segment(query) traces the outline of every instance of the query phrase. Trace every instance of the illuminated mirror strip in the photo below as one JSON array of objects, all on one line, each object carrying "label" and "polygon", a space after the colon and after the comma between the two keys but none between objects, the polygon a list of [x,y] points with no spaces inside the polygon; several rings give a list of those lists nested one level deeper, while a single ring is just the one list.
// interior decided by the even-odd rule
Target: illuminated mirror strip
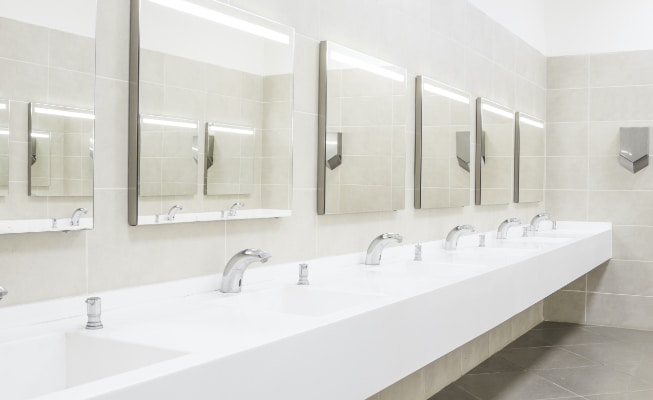
[{"label": "illuminated mirror strip", "polygon": [[0,130],[0,135],[4,136],[8,136],[9,135],[9,131],[7,130]]},{"label": "illuminated mirror strip", "polygon": [[247,135],[254,135],[255,131],[254,129],[242,128],[238,128],[225,126],[215,125],[209,125],[209,129],[208,127],[209,132],[228,133],[233,133]]},{"label": "illuminated mirror strip", "polygon": [[514,119],[514,115],[513,114],[509,112],[493,106],[488,104],[483,104],[482,107],[483,110],[493,113],[497,115],[512,119]]},{"label": "illuminated mirror strip", "polygon": [[7,109],[7,104],[5,103],[0,103],[0,110],[4,110]]},{"label": "illuminated mirror strip", "polygon": [[458,94],[436,86],[424,82],[423,87],[424,90],[433,94],[440,95],[448,98],[468,105],[470,101],[468,97]]},{"label": "illuminated mirror strip", "polygon": [[145,117],[141,119],[143,124],[162,126],[177,127],[182,128],[197,129],[197,123],[179,121],[177,120],[170,120],[155,118]]},{"label": "illuminated mirror strip", "polygon": [[49,133],[41,132],[32,132],[30,135],[30,137],[35,138],[48,138],[50,137]]},{"label": "illuminated mirror strip", "polygon": [[540,122],[520,115],[519,121],[537,128],[543,129],[544,128],[544,124]]},{"label": "illuminated mirror strip", "polygon": [[59,116],[75,118],[84,119],[95,120],[95,114],[71,111],[62,110],[50,108],[40,107],[34,107],[34,112],[40,114],[52,115]]},{"label": "illuminated mirror strip", "polygon": [[283,44],[289,45],[290,41],[289,35],[269,29],[253,23],[248,22],[238,18],[201,6],[192,3],[184,0],[149,0],[153,3],[173,9],[193,16],[211,21],[264,38]]},{"label": "illuminated mirror strip", "polygon": [[392,71],[383,68],[369,63],[354,57],[349,56],[336,51],[331,51],[330,58],[335,61],[343,63],[353,67],[361,69],[383,77],[391,79],[398,82],[404,82],[406,77],[402,74]]}]

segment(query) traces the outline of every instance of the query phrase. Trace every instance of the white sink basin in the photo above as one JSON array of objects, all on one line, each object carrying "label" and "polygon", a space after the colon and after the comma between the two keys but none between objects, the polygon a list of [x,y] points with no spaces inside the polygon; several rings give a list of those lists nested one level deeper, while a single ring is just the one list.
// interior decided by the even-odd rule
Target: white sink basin
[{"label": "white sink basin", "polygon": [[183,355],[183,353],[157,348],[112,340],[97,338],[88,335],[72,333],[60,333],[4,343],[0,344],[0,388],[2,400],[12,400],[27,399],[61,390],[135,369]]},{"label": "white sink basin", "polygon": [[374,295],[321,289],[310,286],[298,286],[294,285],[283,288],[252,293],[243,293],[231,295],[229,299],[222,299],[218,301],[223,305],[256,312],[274,312],[304,316],[317,317],[335,313],[349,309],[353,309],[379,300],[379,296]]}]

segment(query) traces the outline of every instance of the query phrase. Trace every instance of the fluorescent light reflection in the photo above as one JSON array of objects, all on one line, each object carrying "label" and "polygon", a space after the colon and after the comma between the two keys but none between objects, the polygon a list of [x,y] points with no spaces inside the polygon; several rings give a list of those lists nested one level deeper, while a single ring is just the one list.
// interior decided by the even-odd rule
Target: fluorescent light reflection
[{"label": "fluorescent light reflection", "polygon": [[173,9],[193,16],[211,21],[264,38],[283,44],[289,45],[290,41],[289,35],[269,29],[259,25],[242,20],[202,6],[197,5],[185,0],[149,0],[153,3]]},{"label": "fluorescent light reflection", "polygon": [[145,124],[163,126],[176,127],[183,128],[196,129],[198,124],[195,123],[179,121],[153,118],[142,118],[142,123]]},{"label": "fluorescent light reflection", "polygon": [[233,133],[245,135],[254,135],[255,131],[254,129],[242,128],[237,128],[224,126],[214,125],[209,125],[209,129],[208,127],[209,132],[228,133]]},{"label": "fluorescent light reflection", "polygon": [[464,96],[447,90],[424,82],[423,87],[424,90],[433,94],[440,95],[445,97],[465,104],[469,104],[469,97]]},{"label": "fluorescent light reflection", "polygon": [[46,138],[46,139],[50,137],[51,136],[47,133],[33,132],[29,135],[33,138]]},{"label": "fluorescent light reflection", "polygon": [[7,109],[7,104],[3,103],[0,103],[0,110],[4,110]]},{"label": "fluorescent light reflection", "polygon": [[73,118],[95,120],[95,115],[90,113],[62,110],[49,108],[39,107],[35,107],[33,112],[40,114],[53,115],[58,116],[69,117]]},{"label": "fluorescent light reflection", "polygon": [[512,119],[515,118],[513,114],[509,112],[493,106],[488,104],[482,104],[482,109],[495,114],[501,116]]},{"label": "fluorescent light reflection", "polygon": [[7,130],[0,130],[0,135],[3,136],[7,136],[9,135],[9,131]]},{"label": "fluorescent light reflection", "polygon": [[540,122],[526,117],[520,116],[519,121],[537,128],[543,129],[544,128],[544,124]]},{"label": "fluorescent light reflection", "polygon": [[377,75],[387,78],[391,79],[398,82],[404,82],[405,78],[403,74],[388,70],[376,65],[371,64],[367,62],[354,57],[349,56],[336,51],[331,51],[330,58],[335,61],[343,63],[356,68],[362,69]]}]

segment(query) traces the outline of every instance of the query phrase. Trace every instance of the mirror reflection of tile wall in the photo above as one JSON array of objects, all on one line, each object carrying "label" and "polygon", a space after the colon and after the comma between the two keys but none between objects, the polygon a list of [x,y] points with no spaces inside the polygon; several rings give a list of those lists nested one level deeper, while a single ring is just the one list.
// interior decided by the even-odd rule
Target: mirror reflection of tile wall
[{"label": "mirror reflection of tile wall", "polygon": [[477,182],[477,193],[476,204],[488,205],[497,204],[510,204],[513,198],[514,144],[514,112],[505,107],[487,100],[479,98],[477,102],[477,126],[477,154],[476,158],[477,164],[477,175],[480,167],[480,188]]},{"label": "mirror reflection of tile wall", "polygon": [[420,154],[415,153],[420,162],[415,174],[420,175],[415,185],[420,185],[415,197],[419,199],[418,208],[441,208],[466,206],[470,204],[470,184],[471,168],[472,120],[473,106],[467,94],[425,77],[418,77],[416,85],[422,85],[421,94],[421,108],[415,123],[422,126],[416,126],[417,135],[416,139],[419,143]]},{"label": "mirror reflection of tile wall", "polygon": [[522,113],[517,113],[517,118],[519,129],[519,177],[518,198],[515,200],[520,203],[537,202],[543,201],[544,194],[545,158],[545,131],[543,122]]},{"label": "mirror reflection of tile wall", "polygon": [[[405,173],[406,153],[405,136],[408,95],[405,70],[392,66],[381,67],[394,72],[393,79],[367,70],[328,60],[326,82],[326,132],[342,132],[342,163],[334,168],[325,168],[325,214],[334,214],[392,210],[403,209],[405,200]],[[332,43],[327,43],[330,50],[344,53],[348,57],[358,57],[371,64],[382,62]]]},{"label": "mirror reflection of tile wall", "polygon": [[[83,122],[84,126],[70,122],[63,125],[60,121],[42,131],[53,135],[49,139],[37,138],[36,147],[42,156],[37,185],[30,193],[28,178],[28,126],[29,102],[89,110],[93,114],[95,91],[95,23],[97,3],[93,0],[80,0],[75,13],[32,0],[17,1],[15,7],[7,7],[0,11],[0,68],[3,78],[0,85],[0,98],[8,104],[6,110],[0,110],[0,131],[9,133],[0,135],[0,197],[0,220],[39,220],[49,218],[69,218],[75,209],[82,207],[89,211],[83,218],[93,217],[93,161],[89,152],[89,144],[93,134],[93,120]],[[36,9],[47,9],[47,16],[33,23]]]}]

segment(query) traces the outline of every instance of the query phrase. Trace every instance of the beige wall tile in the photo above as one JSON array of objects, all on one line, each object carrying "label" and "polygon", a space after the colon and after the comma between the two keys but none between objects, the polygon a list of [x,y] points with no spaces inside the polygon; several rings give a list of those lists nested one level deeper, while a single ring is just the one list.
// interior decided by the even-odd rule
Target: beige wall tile
[{"label": "beige wall tile", "polygon": [[653,307],[653,297],[629,296],[594,293],[589,293],[587,301],[587,324],[614,326],[637,329],[653,330],[653,315],[650,311]]},{"label": "beige wall tile", "polygon": [[653,192],[649,191],[589,191],[589,219],[596,221],[610,221],[614,224],[627,225],[653,225]]},{"label": "beige wall tile", "polygon": [[595,190],[648,190],[653,189],[653,181],[651,178],[653,175],[653,169],[646,168],[634,174],[620,165],[616,156],[607,156],[605,157],[590,157],[589,164],[591,173],[589,180],[589,188]]},{"label": "beige wall tile", "polygon": [[653,262],[647,261],[633,261],[612,260],[598,267],[589,273],[587,277],[588,285],[588,291],[612,294],[634,295],[643,296],[653,296],[653,288],[650,283],[653,281]]},{"label": "beige wall tile", "polygon": [[543,316],[545,321],[571,322],[574,323],[585,323],[585,304],[586,294],[583,292],[567,291],[558,291],[544,300]]},{"label": "beige wall tile", "polygon": [[590,92],[590,120],[595,121],[645,120],[653,120],[653,86],[634,86],[630,87],[591,88]]},{"label": "beige wall tile", "polygon": [[589,56],[573,56],[551,57],[547,58],[547,89],[553,89],[582,88],[588,87],[589,81]]},{"label": "beige wall tile", "polygon": [[644,261],[653,260],[653,247],[649,245],[653,239],[653,227],[647,226],[625,226],[615,225],[613,228],[613,259]]},{"label": "beige wall tile", "polygon": [[43,27],[37,25],[29,24],[6,18],[0,18],[0,57],[13,60],[44,65],[48,65],[48,60],[49,30]]},{"label": "beige wall tile", "polygon": [[550,157],[547,159],[546,172],[546,189],[566,189],[581,190],[587,188],[587,158],[583,157]]},{"label": "beige wall tile", "polygon": [[418,371],[406,377],[390,386],[379,393],[379,400],[394,400],[398,399],[407,400],[424,400],[424,382],[422,376],[422,370],[418,370]]},{"label": "beige wall tile", "polygon": [[546,129],[546,156],[586,156],[588,153],[588,124],[585,122],[577,123],[557,123],[547,124]]},{"label": "beige wall tile", "polygon": [[601,54],[590,56],[591,69],[590,84],[592,87],[605,86],[616,86],[639,85],[653,84],[653,51],[647,51],[625,52]]},{"label": "beige wall tile", "polygon": [[588,89],[556,89],[547,91],[547,123],[586,121],[588,116],[588,99],[589,93]]},{"label": "beige wall tile", "polygon": [[490,341],[489,343],[490,336],[488,332],[467,343],[460,348],[461,354],[461,362],[462,374],[465,374],[490,356]]},{"label": "beige wall tile", "polygon": [[457,379],[462,376],[461,363],[461,353],[459,349],[453,351],[429,364],[422,369],[424,382],[425,395],[426,399],[432,396]]}]

